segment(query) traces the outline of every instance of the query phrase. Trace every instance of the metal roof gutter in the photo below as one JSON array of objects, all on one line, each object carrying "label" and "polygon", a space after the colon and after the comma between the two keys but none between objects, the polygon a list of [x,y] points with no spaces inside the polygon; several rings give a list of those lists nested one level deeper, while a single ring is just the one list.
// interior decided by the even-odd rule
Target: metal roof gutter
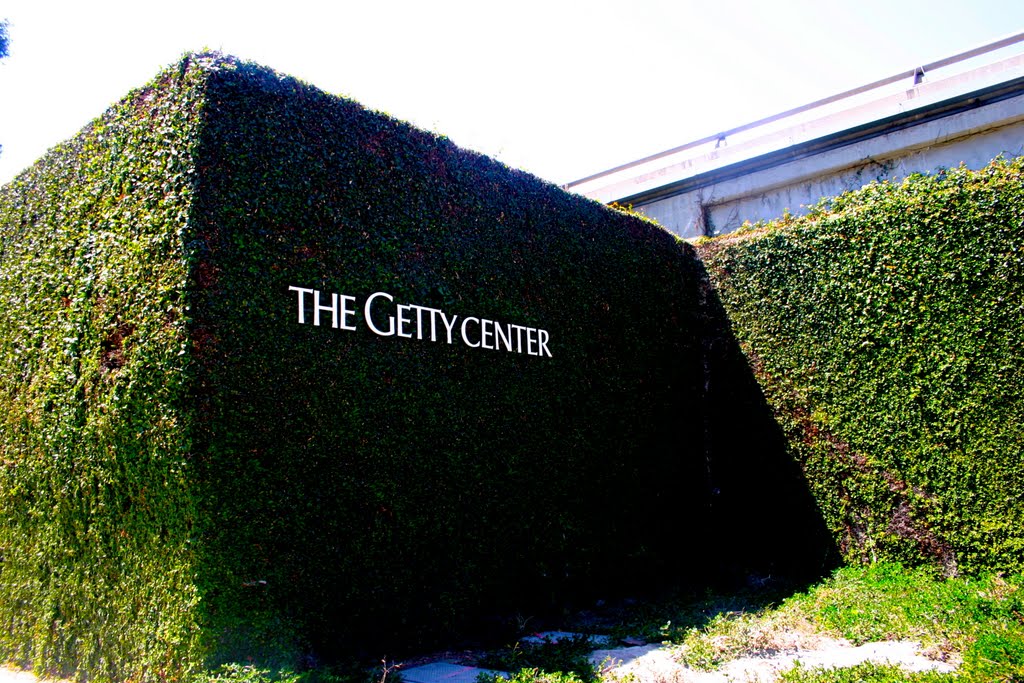
[{"label": "metal roof gutter", "polygon": [[[925,79],[936,71],[963,64],[967,60],[1024,42],[1024,33],[1019,33],[841,93],[763,119],[696,140],[644,158],[562,185],[567,189],[604,202],[648,202],[821,153],[856,142],[963,112],[1022,93],[1021,83],[1024,79],[1024,53],[933,82]],[[892,92],[894,85],[911,78],[909,89],[864,103],[873,92]],[[845,109],[836,108],[849,101]]]},{"label": "metal roof gutter", "polygon": [[[1024,94],[1024,76],[1009,81],[952,97],[920,108],[879,119],[728,165],[617,199],[621,203],[644,204],[673,195],[722,182],[866,140],[981,107]],[[651,157],[572,183],[577,184],[650,161],[657,157]],[[715,136],[685,146],[689,147],[715,141]],[[657,156],[666,156],[685,148],[677,148]]]}]

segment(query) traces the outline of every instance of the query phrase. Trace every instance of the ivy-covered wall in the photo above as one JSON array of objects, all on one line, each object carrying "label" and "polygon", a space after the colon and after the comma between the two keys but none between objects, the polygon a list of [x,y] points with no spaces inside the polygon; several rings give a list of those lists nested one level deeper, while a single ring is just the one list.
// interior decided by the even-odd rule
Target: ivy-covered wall
[{"label": "ivy-covered wall", "polygon": [[201,597],[194,578],[195,498],[190,490],[192,451],[189,428],[195,408],[187,399],[191,351],[187,294],[190,267],[183,248],[195,183],[193,158],[202,103],[202,73],[192,68],[162,74],[0,190],[0,658],[61,674],[80,668],[99,679],[145,672],[151,679],[187,667],[197,647],[197,610]]},{"label": "ivy-covered wall", "polygon": [[[795,508],[800,476],[772,465],[781,448],[763,446],[750,458],[715,430],[737,431],[706,407],[718,396],[757,403],[756,386],[718,391],[708,377],[712,366],[740,368],[706,332],[724,329],[720,314],[706,307],[701,267],[692,249],[649,222],[608,209],[385,116],[258,66],[215,54],[188,55],[0,190],[0,656],[46,671],[96,680],[175,680],[202,666],[229,660],[297,665],[308,658],[399,652],[432,639],[486,633],[515,611],[530,615],[579,600],[714,574],[752,547],[764,567],[780,554],[765,523],[796,537],[810,507]],[[754,481],[776,483],[765,506]],[[739,543],[716,541],[735,525]]]},{"label": "ivy-covered wall", "polygon": [[[252,65],[220,61],[205,82],[205,116],[188,250],[197,258],[190,292],[196,377],[192,470],[201,484],[199,574],[217,590],[204,603],[208,618],[227,622],[225,651],[235,657],[268,632],[278,637],[287,627],[316,652],[452,635],[504,612],[532,609],[613,583],[629,568],[674,565],[675,543],[655,533],[669,510],[696,514],[706,494],[701,480],[702,444],[677,437],[698,425],[699,338],[694,307],[699,270],[692,252],[665,231],[580,198],[392,119]],[[548,354],[531,355],[525,336],[512,352],[468,346],[462,324],[472,317],[546,331]],[[410,312],[409,338],[375,335],[366,322],[365,305],[377,291],[394,298],[373,298],[375,326],[385,331],[403,303],[444,313]],[[316,291],[323,306],[338,293],[339,328],[325,310],[319,327],[311,323]],[[470,345],[481,343],[476,321],[465,327]],[[663,482],[679,483],[680,493],[662,487]]]},{"label": "ivy-covered wall", "polygon": [[1024,197],[1020,160],[875,186],[825,202],[813,213],[689,247],[650,223],[601,207],[428,134],[252,64],[210,54],[189,56],[122,101],[0,191],[0,655],[38,669],[100,680],[177,680],[199,667],[229,660],[295,664],[309,656],[341,656],[484,632],[515,611],[534,613],[595,594],[750,570],[824,569],[831,537],[848,560],[894,559],[934,563],[947,571],[1020,570],[1024,561],[1021,461]]},{"label": "ivy-covered wall", "polygon": [[997,161],[981,172],[953,169],[929,176],[914,176],[899,184],[876,184],[822,203],[805,218],[787,218],[698,245],[698,250],[742,348],[828,523],[847,561],[895,560],[932,563],[947,571],[1024,570],[1024,288],[1024,161]]}]

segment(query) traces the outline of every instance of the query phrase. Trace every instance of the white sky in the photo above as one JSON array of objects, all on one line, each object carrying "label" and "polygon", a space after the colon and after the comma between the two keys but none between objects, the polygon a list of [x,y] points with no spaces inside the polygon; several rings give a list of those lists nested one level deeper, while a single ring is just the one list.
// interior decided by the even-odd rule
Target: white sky
[{"label": "white sky", "polygon": [[123,1],[0,0],[0,17],[10,20],[11,56],[0,63],[0,183],[7,181],[55,144],[71,136],[111,104],[189,51],[210,47],[266,65],[448,137],[456,142],[560,184],[1024,30],[1024,3],[1019,0],[539,0],[307,0],[230,2],[217,0]]}]

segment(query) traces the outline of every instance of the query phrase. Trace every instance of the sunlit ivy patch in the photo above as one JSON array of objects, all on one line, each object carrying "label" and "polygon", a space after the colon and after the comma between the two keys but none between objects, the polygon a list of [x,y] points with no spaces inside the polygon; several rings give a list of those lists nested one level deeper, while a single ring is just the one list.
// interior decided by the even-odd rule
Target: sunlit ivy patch
[{"label": "sunlit ivy patch", "polygon": [[1021,160],[997,161],[979,172],[956,167],[931,175],[914,175],[899,183],[877,183],[823,202],[805,218],[760,226],[738,237],[706,242],[698,247],[738,338],[826,518],[847,559],[854,561],[894,560],[933,564],[950,573],[988,569],[1018,571],[1024,566],[1024,479],[1021,475],[1024,415],[1024,190]]}]

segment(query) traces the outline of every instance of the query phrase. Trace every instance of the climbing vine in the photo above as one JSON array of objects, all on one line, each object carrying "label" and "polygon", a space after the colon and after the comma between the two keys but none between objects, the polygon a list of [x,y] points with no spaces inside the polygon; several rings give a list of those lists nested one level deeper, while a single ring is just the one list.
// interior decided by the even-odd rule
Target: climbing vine
[{"label": "climbing vine", "polygon": [[979,172],[956,168],[895,183],[876,183],[818,204],[806,217],[752,226],[738,234],[704,242],[698,248],[743,349],[832,530],[850,561],[889,559],[938,565],[948,572],[990,570],[1020,571],[1024,565],[1024,481],[1021,477],[1024,398],[1024,189],[1021,160],[998,160]]}]

